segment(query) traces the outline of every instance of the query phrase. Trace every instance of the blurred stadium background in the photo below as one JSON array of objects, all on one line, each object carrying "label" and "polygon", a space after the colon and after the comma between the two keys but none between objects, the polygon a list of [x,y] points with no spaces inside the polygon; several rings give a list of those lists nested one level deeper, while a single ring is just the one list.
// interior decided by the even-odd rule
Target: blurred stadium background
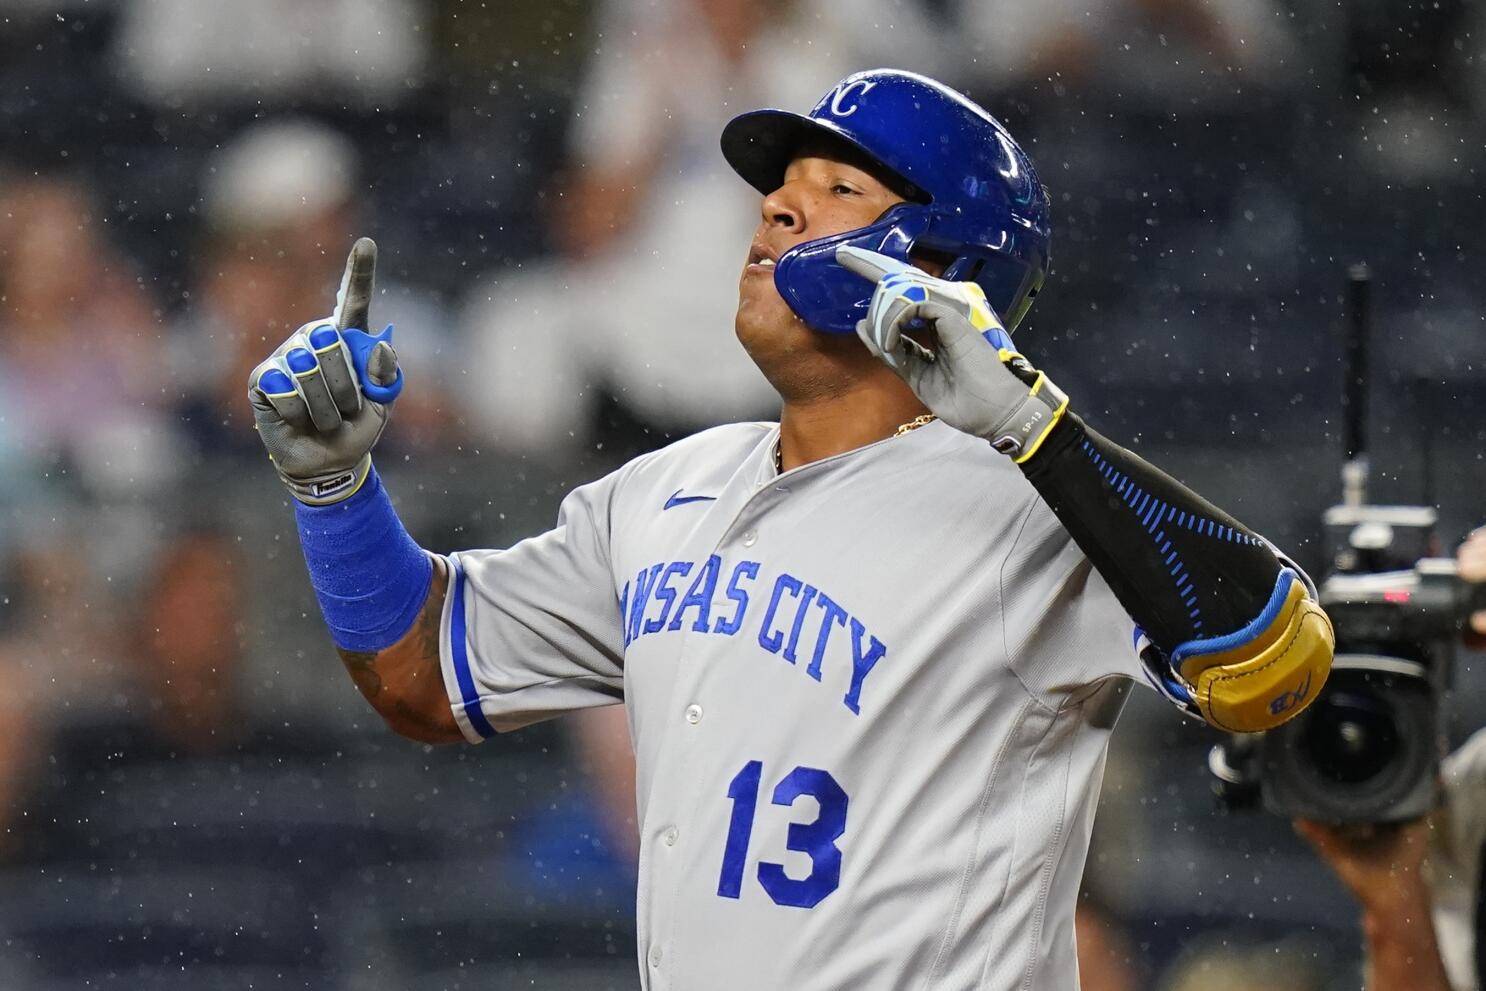
[{"label": "blurred stadium background", "polygon": [[[804,109],[841,74],[876,63],[927,71],[971,93],[1005,121],[1036,159],[1055,204],[1054,275],[1019,338],[1099,427],[1213,497],[1320,573],[1319,514],[1338,495],[1339,322],[1345,265],[1363,259],[1377,272],[1376,499],[1439,504],[1447,549],[1486,514],[1486,291],[1481,173],[1486,129],[1486,5],[1457,0],[342,0],[0,0],[0,872],[0,986],[11,988],[618,989],[635,987],[627,745],[617,712],[533,728],[476,748],[428,749],[389,735],[359,700],[319,625],[285,499],[249,427],[246,370],[298,324],[327,311],[350,238],[370,233],[383,249],[374,319],[396,322],[410,384],[378,457],[411,531],[432,549],[506,545],[550,525],[560,494],[631,456],[714,421],[774,415],[769,391],[731,338],[734,290],[757,200],[722,164],[716,134],[734,112],[772,103]],[[1085,989],[1357,988],[1356,910],[1283,822],[1215,811],[1202,758],[1213,738],[1138,690],[1115,738],[1087,881]],[[1451,742],[1486,721],[1482,656],[1461,655]]]}]

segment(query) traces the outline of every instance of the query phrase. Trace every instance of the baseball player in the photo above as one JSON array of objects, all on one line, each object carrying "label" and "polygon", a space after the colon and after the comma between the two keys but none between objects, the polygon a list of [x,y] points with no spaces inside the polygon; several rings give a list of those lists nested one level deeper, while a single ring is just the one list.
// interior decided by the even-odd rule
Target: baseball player
[{"label": "baseball player", "polygon": [[764,198],[740,281],[736,336],[782,397],[780,422],[719,426],[639,458],[566,496],[555,529],[506,549],[430,555],[403,530],[370,459],[403,382],[387,331],[367,333],[374,246],[354,247],[333,318],[306,324],[254,371],[249,390],[259,432],[295,504],[307,565],[327,623],[356,685],[396,731],[423,741],[475,741],[574,709],[626,701],[635,753],[641,835],[637,933],[646,989],[1077,988],[1072,920],[1107,743],[1128,680],[1143,677],[1184,711],[1230,731],[1272,728],[1313,700],[1330,666],[1332,631],[1304,575],[1241,523],[1082,423],[1069,398],[1017,351],[1009,336],[1043,282],[1049,243],[1048,200],[1029,159],[995,119],[954,91],[918,75],[878,69],[845,78],[807,115],[765,109],[735,118],[721,135],[724,157]]}]

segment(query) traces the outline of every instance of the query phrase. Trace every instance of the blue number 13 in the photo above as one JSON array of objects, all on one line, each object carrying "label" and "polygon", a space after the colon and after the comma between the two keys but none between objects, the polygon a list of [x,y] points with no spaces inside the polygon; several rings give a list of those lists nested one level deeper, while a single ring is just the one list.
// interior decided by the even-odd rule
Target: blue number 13
[{"label": "blue number 13", "polygon": [[[815,798],[820,806],[816,820],[789,825],[786,848],[809,855],[812,871],[803,879],[789,878],[781,864],[760,861],[757,879],[775,904],[805,908],[814,907],[840,885],[842,854],[836,843],[845,831],[849,797],[829,773],[820,769],[797,766],[776,785],[771,799],[774,805],[791,806],[802,794]],[[746,859],[758,800],[763,764],[757,760],[746,763],[729,785],[727,796],[733,803],[718,890],[719,897],[740,898]]]}]

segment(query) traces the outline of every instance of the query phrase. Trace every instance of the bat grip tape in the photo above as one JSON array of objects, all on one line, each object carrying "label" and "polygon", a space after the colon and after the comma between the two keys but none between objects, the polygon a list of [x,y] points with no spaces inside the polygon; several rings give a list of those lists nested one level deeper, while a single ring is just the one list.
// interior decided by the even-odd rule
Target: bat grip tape
[{"label": "bat grip tape", "polygon": [[374,467],[366,481],[352,497],[321,507],[295,502],[297,528],[311,582],[335,644],[344,650],[373,653],[396,644],[413,625],[427,597],[432,578],[432,560],[405,530]]}]

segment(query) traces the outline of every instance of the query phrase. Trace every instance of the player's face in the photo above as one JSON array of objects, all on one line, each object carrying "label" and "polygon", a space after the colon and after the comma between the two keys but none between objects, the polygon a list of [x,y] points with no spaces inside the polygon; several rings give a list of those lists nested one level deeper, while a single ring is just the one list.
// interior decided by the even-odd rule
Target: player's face
[{"label": "player's face", "polygon": [[834,337],[809,330],[783,300],[774,284],[774,264],[791,246],[866,226],[903,199],[863,164],[857,164],[826,149],[808,149],[788,166],[780,187],[762,199],[762,215],[740,280],[739,307],[735,323],[738,338],[769,376],[768,362],[775,353],[860,346],[854,337]]}]

